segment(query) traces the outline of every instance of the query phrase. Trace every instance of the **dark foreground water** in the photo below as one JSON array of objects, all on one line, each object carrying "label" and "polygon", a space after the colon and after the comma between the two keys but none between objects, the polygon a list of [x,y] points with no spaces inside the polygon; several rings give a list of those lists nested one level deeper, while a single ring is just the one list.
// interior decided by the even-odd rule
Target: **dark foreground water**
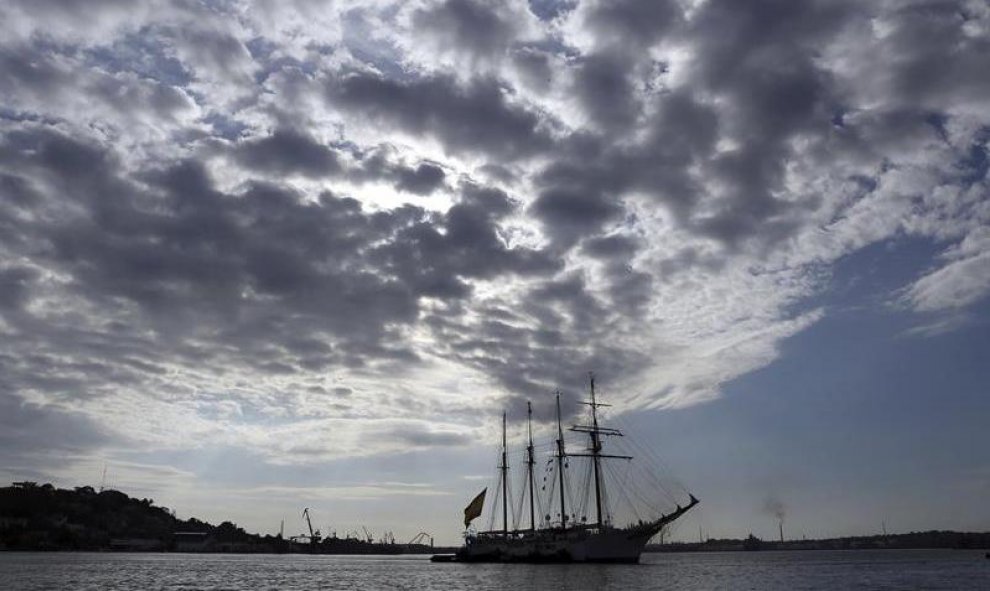
[{"label": "dark foreground water", "polygon": [[832,551],[674,554],[645,554],[640,565],[486,565],[432,564],[423,556],[372,557],[366,556],[231,555],[76,553],[0,553],[0,590],[235,590],[242,589],[315,590],[434,590],[587,591],[739,589],[767,590],[906,589],[947,590],[990,589],[990,562],[981,551],[924,550]]}]

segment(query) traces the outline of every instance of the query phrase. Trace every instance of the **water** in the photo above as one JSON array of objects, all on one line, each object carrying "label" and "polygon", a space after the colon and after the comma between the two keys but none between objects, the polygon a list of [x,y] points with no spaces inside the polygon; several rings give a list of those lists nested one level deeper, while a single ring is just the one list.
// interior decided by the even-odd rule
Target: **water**
[{"label": "water", "polygon": [[438,590],[585,591],[751,589],[755,590],[910,589],[943,590],[990,589],[990,562],[981,551],[925,550],[886,550],[878,551],[833,551],[675,554],[644,554],[640,565],[474,565],[430,563],[426,556],[336,556],[71,553],[0,553],[0,590],[211,590],[267,589],[290,590]]}]

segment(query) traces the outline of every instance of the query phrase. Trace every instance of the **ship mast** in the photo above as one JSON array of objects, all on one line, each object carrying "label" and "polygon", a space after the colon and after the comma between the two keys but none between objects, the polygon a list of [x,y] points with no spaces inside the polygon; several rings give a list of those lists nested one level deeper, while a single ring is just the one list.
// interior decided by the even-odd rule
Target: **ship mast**
[{"label": "ship mast", "polygon": [[596,514],[596,526],[602,527],[602,486],[600,476],[600,462],[601,442],[599,436],[597,414],[597,404],[595,399],[594,378],[594,374],[589,372],[591,401],[592,423],[592,428],[590,435],[592,445],[591,449],[593,462],[595,486]]},{"label": "ship mast", "polygon": [[507,511],[509,500],[507,494],[507,473],[508,469],[507,458],[506,429],[506,414],[503,410],[502,431],[502,461],[501,465],[502,495],[503,507],[502,505],[503,521],[503,535],[507,537],[508,533]]},{"label": "ship mast", "polygon": [[535,522],[534,493],[534,467],[535,463],[534,456],[534,449],[532,431],[532,409],[531,402],[527,402],[528,416],[528,432],[529,438],[527,450],[528,454],[528,460],[529,498],[529,504],[531,523],[530,531],[535,531],[536,527]]},{"label": "ship mast", "polygon": [[609,406],[609,405],[597,402],[594,385],[594,374],[589,371],[591,401],[583,403],[590,405],[592,422],[591,426],[583,425],[576,425],[571,427],[571,431],[587,433],[591,440],[590,454],[570,454],[574,456],[591,457],[593,465],[593,470],[595,490],[596,512],[596,526],[600,528],[606,525],[607,517],[603,510],[605,495],[605,485],[601,477],[601,468],[600,463],[602,458],[631,459],[631,456],[602,454],[602,435],[611,436],[622,436],[621,432],[616,429],[600,427],[597,416],[597,408],[601,406]]},{"label": "ship mast", "polygon": [[565,451],[563,434],[561,422],[560,395],[559,390],[556,394],[556,413],[558,430],[557,449],[558,470],[560,494],[561,528],[565,530],[567,518],[565,507],[564,474],[564,467]]}]

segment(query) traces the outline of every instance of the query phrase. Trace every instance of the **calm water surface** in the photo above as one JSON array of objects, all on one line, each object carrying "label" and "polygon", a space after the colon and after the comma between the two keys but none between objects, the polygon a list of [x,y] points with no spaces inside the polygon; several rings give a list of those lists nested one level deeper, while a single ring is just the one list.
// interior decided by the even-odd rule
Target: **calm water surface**
[{"label": "calm water surface", "polygon": [[990,561],[979,551],[926,550],[892,551],[838,551],[675,554],[645,554],[640,565],[485,565],[431,564],[425,556],[372,557],[366,556],[126,554],[92,553],[0,553],[0,590],[227,590],[250,589],[309,590],[359,589],[364,590],[454,590],[569,591],[745,589],[761,590],[904,589],[990,591]]}]

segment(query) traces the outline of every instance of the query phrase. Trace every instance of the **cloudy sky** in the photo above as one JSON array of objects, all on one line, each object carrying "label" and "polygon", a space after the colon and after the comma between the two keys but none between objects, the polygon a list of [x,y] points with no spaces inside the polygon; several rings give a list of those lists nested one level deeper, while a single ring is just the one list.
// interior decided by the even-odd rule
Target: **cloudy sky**
[{"label": "cloudy sky", "polygon": [[450,544],[457,540],[461,508],[490,475],[498,414],[505,407],[516,435],[529,398],[543,429],[558,387],[570,415],[592,369],[619,420],[704,502],[677,535],[772,535],[777,525],[763,508],[770,497],[786,504],[789,535],[841,535],[934,528],[990,529],[990,395],[990,211],[987,146],[990,134],[990,13],[985,1],[613,1],[423,2],[6,0],[0,14],[0,479],[98,485],[106,467],[108,484],[177,509],[179,516],[235,521],[253,531],[301,528],[297,513],[308,505],[322,528],[392,530],[402,539],[425,529]]}]

